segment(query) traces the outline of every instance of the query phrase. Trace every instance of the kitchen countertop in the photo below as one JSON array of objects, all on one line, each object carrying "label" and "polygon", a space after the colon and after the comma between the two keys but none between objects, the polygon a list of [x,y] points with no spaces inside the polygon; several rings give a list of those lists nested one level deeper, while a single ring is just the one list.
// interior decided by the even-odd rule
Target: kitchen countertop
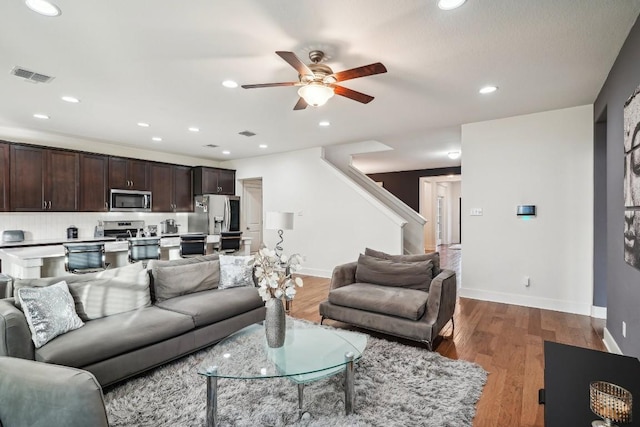
[{"label": "kitchen countertop", "polygon": [[110,237],[89,237],[85,238],[69,239],[64,238],[56,239],[29,240],[25,240],[20,242],[0,242],[0,249],[15,248],[27,247],[36,246],[45,246],[60,245],[66,243],[75,243],[98,242],[102,241],[107,242],[115,241],[117,239]]}]

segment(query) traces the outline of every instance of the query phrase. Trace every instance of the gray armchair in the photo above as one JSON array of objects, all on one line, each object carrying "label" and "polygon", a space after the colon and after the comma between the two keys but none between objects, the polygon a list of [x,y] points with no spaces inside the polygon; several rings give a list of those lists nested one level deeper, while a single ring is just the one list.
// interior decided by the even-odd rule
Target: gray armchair
[{"label": "gray armchair", "polygon": [[433,343],[438,334],[449,321],[453,322],[457,293],[457,286],[455,272],[440,268],[438,253],[402,256],[398,255],[390,255],[368,249],[365,253],[373,256],[361,255],[359,261],[337,266],[333,272],[328,299],[320,304],[319,309],[323,322],[326,318],[340,321],[364,328],[425,343],[429,349],[433,350]]},{"label": "gray armchair", "polygon": [[87,426],[98,427],[109,427],[101,388],[93,374],[83,370],[11,357],[0,357],[0,427],[83,427]]}]

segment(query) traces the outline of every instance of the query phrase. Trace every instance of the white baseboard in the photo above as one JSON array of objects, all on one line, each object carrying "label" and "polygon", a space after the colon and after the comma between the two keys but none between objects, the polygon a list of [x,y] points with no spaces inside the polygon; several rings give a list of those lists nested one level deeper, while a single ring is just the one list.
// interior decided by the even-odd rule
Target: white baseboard
[{"label": "white baseboard", "polygon": [[620,348],[613,337],[610,333],[606,327],[604,329],[604,336],[603,341],[607,349],[610,353],[620,354],[621,355],[623,354]]},{"label": "white baseboard", "polygon": [[543,309],[563,312],[591,316],[591,304],[559,300],[554,299],[512,294],[498,292],[464,288],[459,288],[459,294],[461,297],[523,306]]},{"label": "white baseboard", "polygon": [[607,319],[607,308],[605,307],[595,306],[591,306],[591,317],[599,319]]},{"label": "white baseboard", "polygon": [[304,268],[304,267],[297,271],[297,272],[301,274],[306,275],[325,278],[331,278],[332,274],[332,270],[328,270],[312,268]]}]

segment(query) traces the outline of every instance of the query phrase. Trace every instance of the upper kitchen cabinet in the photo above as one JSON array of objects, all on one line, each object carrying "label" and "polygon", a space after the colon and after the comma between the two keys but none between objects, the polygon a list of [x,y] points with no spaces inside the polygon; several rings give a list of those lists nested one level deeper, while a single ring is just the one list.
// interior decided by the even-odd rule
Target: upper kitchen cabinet
[{"label": "upper kitchen cabinet", "polygon": [[109,188],[114,189],[139,190],[149,190],[149,162],[138,160],[114,157],[109,157]]},{"label": "upper kitchen cabinet", "polygon": [[85,212],[105,212],[109,210],[108,201],[109,181],[108,183],[109,169],[109,157],[102,155],[96,154],[80,153],[80,160],[79,199],[80,206],[79,210]]},{"label": "upper kitchen cabinet", "polygon": [[193,208],[192,181],[191,176],[191,167],[157,163],[152,163],[150,166],[150,177],[152,197],[152,211],[157,212],[191,212]]},{"label": "upper kitchen cabinet", "polygon": [[10,153],[9,144],[0,142],[0,205],[0,211],[10,211],[10,202],[9,198],[10,190],[10,171],[9,167]]},{"label": "upper kitchen cabinet", "polygon": [[213,168],[200,166],[193,169],[194,194],[199,195],[208,194],[235,195],[235,170]]},{"label": "upper kitchen cabinet", "polygon": [[78,203],[79,154],[74,152],[17,145],[12,145],[10,149],[11,163],[11,188],[10,193],[12,211],[78,211]]}]

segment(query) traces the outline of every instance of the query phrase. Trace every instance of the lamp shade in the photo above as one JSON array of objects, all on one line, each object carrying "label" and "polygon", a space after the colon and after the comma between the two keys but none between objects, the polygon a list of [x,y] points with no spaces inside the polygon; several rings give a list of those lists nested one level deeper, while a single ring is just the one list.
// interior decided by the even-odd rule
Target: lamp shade
[{"label": "lamp shade", "polygon": [[311,83],[301,87],[298,91],[299,96],[303,98],[307,104],[316,107],[324,105],[330,98],[334,96],[334,91],[331,87],[316,83]]},{"label": "lamp shade", "polygon": [[292,230],[294,221],[294,212],[267,212],[266,215],[265,225],[265,229],[274,230]]}]

